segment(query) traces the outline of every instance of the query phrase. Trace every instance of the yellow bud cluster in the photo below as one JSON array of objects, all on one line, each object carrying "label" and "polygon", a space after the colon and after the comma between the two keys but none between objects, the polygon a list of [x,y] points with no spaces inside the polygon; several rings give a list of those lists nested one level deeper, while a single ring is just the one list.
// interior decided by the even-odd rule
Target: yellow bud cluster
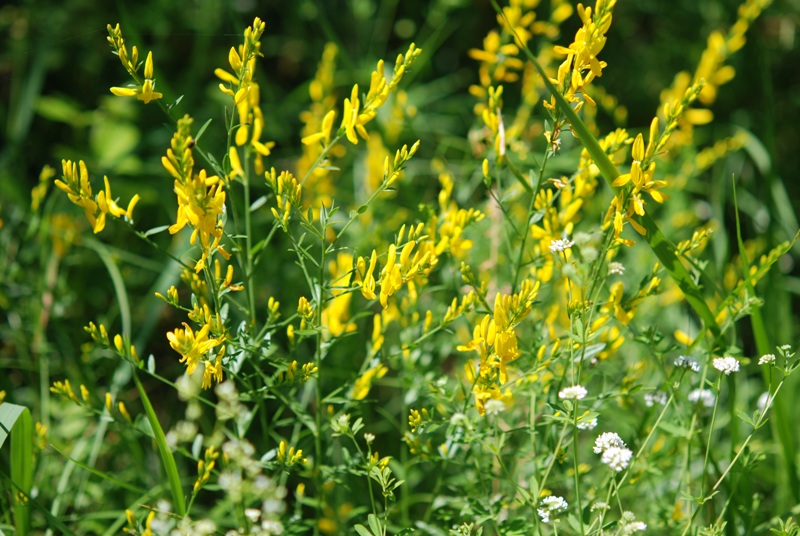
[{"label": "yellow bud cluster", "polygon": [[361,375],[356,381],[353,387],[352,396],[351,394],[353,400],[361,400],[365,399],[369,392],[375,379],[381,378],[388,372],[388,368],[384,365],[380,364],[376,364]]},{"label": "yellow bud cluster", "polygon": [[197,493],[208,481],[216,464],[216,460],[219,458],[219,453],[214,446],[211,446],[206,449],[203,459],[198,461],[198,476],[193,487],[193,493]]},{"label": "yellow bud cluster", "polygon": [[277,177],[274,167],[264,175],[268,185],[275,194],[277,206],[271,208],[272,214],[280,223],[284,231],[288,231],[288,223],[292,208],[300,209],[302,201],[302,186],[292,174],[287,171],[282,171]]},{"label": "yellow bud cluster", "polygon": [[408,422],[411,433],[416,433],[419,428],[425,423],[431,421],[431,416],[427,409],[423,408],[421,410],[411,409],[409,413]]},{"label": "yellow bud cluster", "polygon": [[63,180],[56,179],[55,184],[59,189],[65,192],[73,203],[83,208],[87,219],[92,227],[95,234],[103,230],[105,226],[107,213],[116,218],[123,218],[132,221],[133,210],[139,200],[138,194],[134,195],[128,205],[127,209],[122,209],[116,202],[112,195],[108,178],[104,177],[105,189],[101,191],[94,197],[85,164],[81,159],[76,166],[74,162],[67,160],[62,160]]},{"label": "yellow bud cluster", "polygon": [[115,95],[126,97],[135,97],[147,104],[152,101],[162,98],[163,94],[155,91],[155,80],[153,74],[153,65],[152,52],[148,52],[144,67],[143,78],[139,76],[138,71],[140,65],[138,59],[138,50],[136,46],[132,46],[132,51],[130,57],[118,23],[114,28],[109,24],[107,30],[109,35],[107,39],[113,50],[114,54],[118,56],[124,68],[134,80],[134,84],[124,87],[113,87],[109,90]]},{"label": "yellow bud cluster", "polygon": [[[358,135],[366,141],[369,136],[364,126],[376,117],[378,109],[384,105],[389,95],[399,83],[407,69],[413,65],[422,51],[412,43],[406,53],[398,55],[392,77],[388,84],[384,74],[384,60],[379,60],[375,69],[372,73],[368,92],[362,103],[360,98],[357,84],[353,86],[350,96],[344,100],[343,111],[343,117],[340,128],[339,135],[344,134],[351,143],[358,144]],[[329,137],[323,125],[323,130],[317,139]],[[311,139],[309,143],[317,140]]]},{"label": "yellow bud cluster", "polygon": [[277,459],[280,464],[286,467],[290,467],[299,464],[303,464],[307,463],[307,459],[303,457],[303,453],[302,449],[296,449],[292,446],[287,449],[287,445],[286,441],[281,441],[277,453]]}]

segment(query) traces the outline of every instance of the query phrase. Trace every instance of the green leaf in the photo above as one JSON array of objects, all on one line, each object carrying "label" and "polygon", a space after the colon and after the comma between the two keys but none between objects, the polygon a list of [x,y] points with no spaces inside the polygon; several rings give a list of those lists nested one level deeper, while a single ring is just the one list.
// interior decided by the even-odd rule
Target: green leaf
[{"label": "green leaf", "polygon": [[11,451],[10,455],[11,471],[11,483],[26,497],[26,501],[18,501],[15,494],[13,514],[16,534],[24,536],[30,529],[30,505],[28,499],[32,487],[33,473],[33,426],[31,416],[28,408],[10,403],[1,403],[0,408],[0,448],[5,442],[6,438],[11,437]]},{"label": "green leaf", "polygon": [[753,421],[748,413],[740,409],[737,413],[738,418],[744,422],[745,423],[753,427],[755,427],[755,422]]},{"label": "green leaf", "polygon": [[211,123],[212,119],[210,118],[201,126],[197,133],[194,137],[196,143],[200,138],[201,138],[205,131]]},{"label": "green leaf", "polygon": [[141,382],[134,371],[133,377],[138,391],[140,395],[145,412],[155,435],[155,439],[164,468],[169,482],[176,514],[182,517],[186,514],[185,500],[181,485],[180,478],[172,452],[167,444],[165,435],[153,408]]},{"label": "green leaf", "polygon": [[367,528],[360,524],[357,524],[355,527],[356,532],[360,535],[363,536],[374,536]]},{"label": "green leaf", "polygon": [[377,517],[373,514],[369,514],[368,519],[368,523],[370,527],[374,534],[378,535],[382,534],[380,523]]},{"label": "green leaf", "polygon": [[171,226],[168,225],[162,225],[164,226],[160,226],[152,228],[145,232],[144,233],[144,237],[148,237],[152,235],[158,234],[166,230]]}]

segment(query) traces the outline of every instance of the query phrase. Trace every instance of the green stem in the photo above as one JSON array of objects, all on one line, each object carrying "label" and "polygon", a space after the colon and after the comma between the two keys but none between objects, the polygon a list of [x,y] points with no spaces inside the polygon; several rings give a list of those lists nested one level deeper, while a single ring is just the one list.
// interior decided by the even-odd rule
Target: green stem
[{"label": "green stem", "polygon": [[244,153],[245,160],[244,165],[244,173],[242,178],[244,199],[245,245],[245,283],[247,290],[249,314],[250,318],[250,329],[255,328],[256,324],[255,297],[255,290],[253,282],[253,274],[252,231],[250,203],[250,190],[249,151],[245,150]]}]

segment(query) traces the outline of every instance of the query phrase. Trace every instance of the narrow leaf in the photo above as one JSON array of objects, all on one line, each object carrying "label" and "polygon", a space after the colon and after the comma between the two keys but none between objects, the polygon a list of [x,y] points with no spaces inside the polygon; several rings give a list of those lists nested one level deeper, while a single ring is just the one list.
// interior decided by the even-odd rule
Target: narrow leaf
[{"label": "narrow leaf", "polygon": [[133,377],[149,422],[155,434],[155,439],[164,468],[169,482],[176,514],[182,517],[186,514],[185,501],[181,485],[180,478],[172,452],[167,444],[165,435],[151,403],[137,375],[134,373]]}]

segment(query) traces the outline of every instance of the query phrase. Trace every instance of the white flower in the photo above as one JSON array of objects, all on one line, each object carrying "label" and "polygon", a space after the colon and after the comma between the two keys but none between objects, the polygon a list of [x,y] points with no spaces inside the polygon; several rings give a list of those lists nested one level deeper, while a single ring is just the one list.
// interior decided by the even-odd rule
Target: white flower
[{"label": "white flower", "polygon": [[590,242],[592,238],[591,234],[582,231],[578,231],[580,232],[575,233],[573,237],[574,242],[580,246],[584,246]]},{"label": "white flower", "polygon": [[597,510],[605,510],[609,509],[609,505],[604,501],[600,500],[593,503],[590,509],[593,512]]},{"label": "white flower", "polygon": [[252,508],[247,508],[244,513],[248,520],[252,523],[257,522],[261,516],[262,513],[260,509]]},{"label": "white flower", "polygon": [[371,433],[368,432],[364,434],[365,443],[370,444],[375,440],[375,435]]},{"label": "white flower", "polygon": [[696,372],[700,372],[700,366],[698,362],[693,358],[681,355],[675,360],[674,365],[677,367],[686,368]]},{"label": "white flower", "polygon": [[761,412],[763,412],[770,397],[770,393],[768,392],[763,392],[759,397],[757,401],[757,406]]},{"label": "white flower", "polygon": [[636,521],[635,516],[631,511],[624,511],[621,516],[619,524],[620,524],[620,530],[619,534],[623,536],[629,536],[636,532],[643,532],[648,527],[645,523],[640,521]]},{"label": "white flower", "polygon": [[612,447],[617,448],[623,448],[626,446],[624,442],[617,433],[610,432],[606,432],[596,438],[595,445],[593,449],[595,454],[600,454]]},{"label": "white flower", "polygon": [[563,389],[558,393],[558,397],[563,400],[564,399],[580,400],[584,398],[589,393],[583,386],[579,385],[574,385]]},{"label": "white flower", "polygon": [[625,267],[622,263],[615,261],[608,263],[608,275],[623,275],[625,271]]},{"label": "white flower", "polygon": [[604,464],[608,465],[612,470],[619,472],[625,469],[629,464],[633,454],[632,451],[626,448],[614,447],[610,447],[605,450],[602,455],[601,460]]},{"label": "white flower", "polygon": [[540,507],[537,511],[540,517],[544,523],[550,523],[550,514],[556,514],[567,510],[568,504],[562,497],[554,496],[547,496],[540,503]]},{"label": "white flower", "polygon": [[645,393],[644,397],[645,403],[647,407],[651,407],[657,404],[660,405],[666,405],[667,399],[667,394],[662,391],[656,391],[652,392]]},{"label": "white flower", "polygon": [[593,418],[593,419],[589,421],[583,420],[585,421],[579,421],[576,425],[578,429],[583,430],[592,430],[597,426],[598,422],[597,418]]},{"label": "white flower", "polygon": [[776,358],[774,354],[766,354],[762,356],[761,356],[758,362],[759,365],[771,365],[775,364],[775,362]]},{"label": "white flower", "polygon": [[562,252],[570,248],[574,245],[574,242],[567,239],[556,239],[558,240],[553,240],[549,246],[550,251],[553,253],[557,253]]},{"label": "white flower", "polygon": [[739,371],[739,361],[732,357],[728,356],[723,358],[714,358],[713,363],[714,368],[726,375],[730,375],[730,373]]},{"label": "white flower", "polygon": [[791,345],[787,344],[780,346],[780,349],[786,351],[790,350],[792,348]]},{"label": "white flower", "polygon": [[504,402],[500,400],[495,399],[491,399],[486,402],[484,407],[486,414],[491,416],[496,415],[506,410],[506,406]]},{"label": "white flower", "polygon": [[689,393],[688,398],[689,402],[696,403],[702,403],[706,407],[713,407],[715,400],[715,396],[711,390],[705,389],[695,389]]}]

